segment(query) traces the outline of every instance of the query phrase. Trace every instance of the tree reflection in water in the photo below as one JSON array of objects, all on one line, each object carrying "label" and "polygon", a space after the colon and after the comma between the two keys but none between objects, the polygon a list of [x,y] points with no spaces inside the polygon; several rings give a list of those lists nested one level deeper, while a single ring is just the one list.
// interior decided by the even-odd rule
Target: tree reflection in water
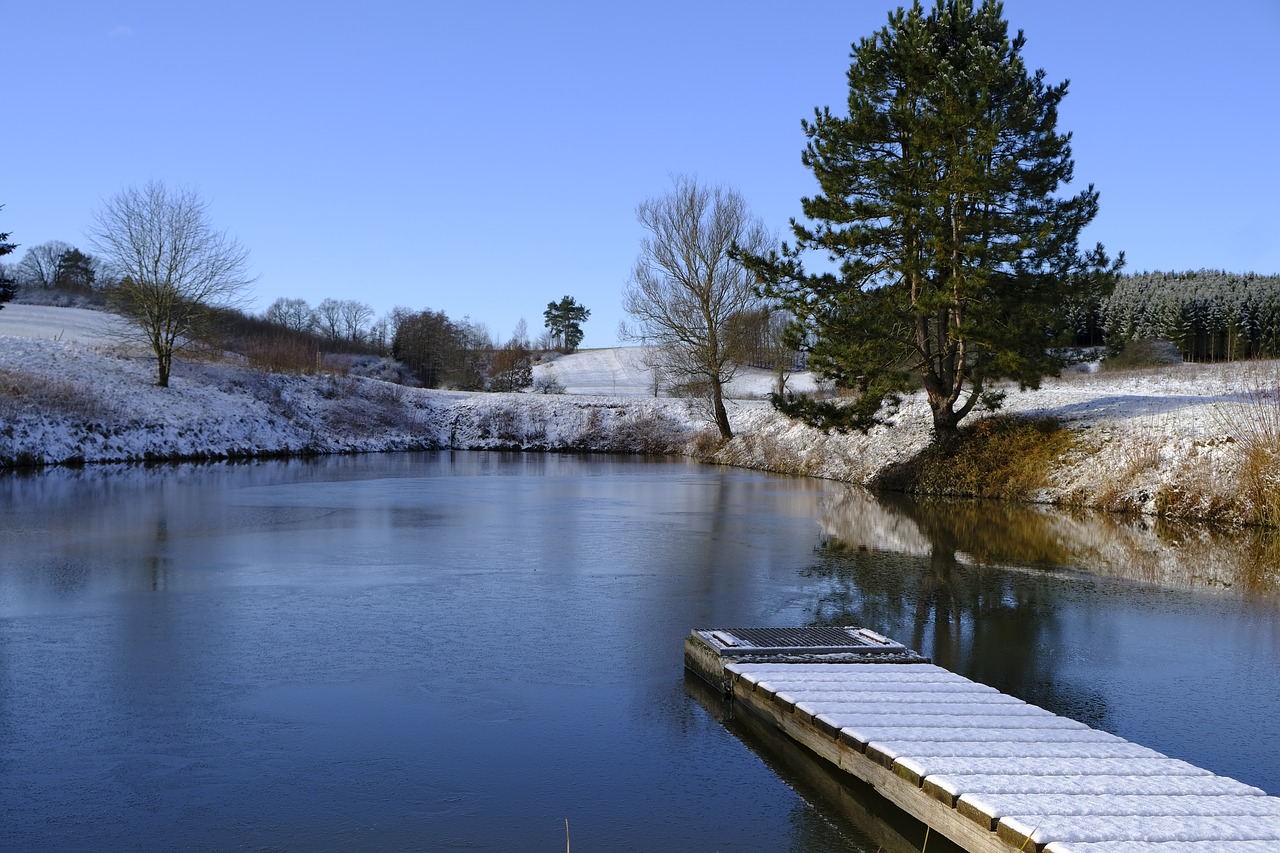
[{"label": "tree reflection in water", "polygon": [[941,665],[1042,707],[1276,793],[1276,751],[1258,745],[1274,741],[1275,658],[1280,652],[1280,583],[1277,579],[1279,539],[1267,531],[1228,531],[1103,514],[1087,514],[987,501],[916,501],[904,496],[879,499],[852,487],[824,506],[823,539],[806,573],[810,587],[807,611],[813,624],[862,624],[906,642]]},{"label": "tree reflection in water", "polygon": [[[1106,728],[1107,706],[1103,695],[1078,683],[1064,684],[1058,674],[1060,635],[1059,591],[1066,584],[1091,583],[1087,576],[1069,571],[1074,552],[1031,510],[994,502],[916,501],[898,496],[871,502],[852,492],[845,505],[826,518],[828,532],[807,575],[819,583],[813,624],[861,624],[881,630],[931,657],[936,663],[1045,708],[1095,726]],[[842,512],[847,517],[840,537],[838,520]]]}]

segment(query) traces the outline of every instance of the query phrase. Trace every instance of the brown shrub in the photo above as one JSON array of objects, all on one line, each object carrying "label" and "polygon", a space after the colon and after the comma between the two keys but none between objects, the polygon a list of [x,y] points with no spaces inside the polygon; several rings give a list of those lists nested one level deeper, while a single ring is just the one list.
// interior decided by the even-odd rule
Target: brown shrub
[{"label": "brown shrub", "polygon": [[958,444],[948,452],[932,444],[908,462],[893,466],[875,480],[877,488],[928,494],[1012,499],[1027,498],[1046,486],[1055,465],[1073,447],[1074,435],[1052,418],[1030,419],[1013,416],[997,416],[984,419],[962,430]]},{"label": "brown shrub", "polygon": [[314,374],[320,361],[318,347],[311,341],[294,336],[260,337],[246,344],[244,354],[251,366],[262,371],[273,373]]}]

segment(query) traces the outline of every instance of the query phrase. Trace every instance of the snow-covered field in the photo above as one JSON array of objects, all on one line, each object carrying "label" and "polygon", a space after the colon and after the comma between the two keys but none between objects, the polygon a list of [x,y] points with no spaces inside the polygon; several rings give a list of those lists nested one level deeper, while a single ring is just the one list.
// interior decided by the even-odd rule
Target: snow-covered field
[{"label": "snow-covered field", "polygon": [[129,327],[117,316],[103,312],[83,309],[21,304],[5,304],[0,311],[0,335],[70,341],[95,344],[110,343],[129,333]]},{"label": "snow-covered field", "polygon": [[[534,366],[535,388],[544,382],[554,382],[570,394],[594,395],[620,397],[654,397],[653,371],[646,362],[645,347],[638,347],[584,350],[549,360]],[[777,378],[770,371],[745,366],[739,370],[728,386],[728,396],[739,399],[765,399],[776,386]],[[787,376],[786,387],[795,392],[813,391],[815,384],[811,374],[804,373]]]},{"label": "snow-covered field", "polygon": [[[8,304],[0,312],[0,463],[127,460],[446,447],[696,452],[712,461],[862,483],[919,451],[929,441],[928,409],[919,397],[907,401],[892,428],[876,428],[866,435],[826,435],[781,417],[763,400],[774,380],[765,371],[744,371],[735,383],[729,412],[738,437],[716,450],[703,438],[710,428],[697,404],[656,397],[639,348],[590,350],[539,364],[534,376],[554,379],[567,394],[477,394],[411,389],[359,377],[264,375],[229,362],[179,362],[169,390],[153,387],[153,365],[144,348],[123,342],[119,318],[89,310]],[[1183,493],[1182,515],[1197,515],[1196,502],[1221,500],[1236,490],[1242,455],[1234,433],[1243,413],[1257,413],[1256,393],[1276,388],[1280,373],[1275,363],[1206,366],[1188,365],[1129,373],[1068,372],[1031,393],[1010,392],[1004,411],[1058,417],[1082,437],[1041,500],[1155,512]],[[812,387],[808,376],[790,378],[791,388]]]}]

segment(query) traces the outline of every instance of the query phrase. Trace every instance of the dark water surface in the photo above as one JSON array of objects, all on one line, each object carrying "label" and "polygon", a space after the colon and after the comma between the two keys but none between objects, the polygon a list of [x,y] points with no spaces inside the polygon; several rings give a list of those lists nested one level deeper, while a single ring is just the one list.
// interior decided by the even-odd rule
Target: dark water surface
[{"label": "dark water surface", "polygon": [[[964,674],[1176,756],[1280,793],[1280,610],[1271,594],[1208,593],[1084,575],[1059,566],[994,567],[977,562],[929,513],[955,519],[955,509],[882,506],[841,485],[680,462],[444,452],[144,469],[88,469],[0,479],[0,850],[562,850],[567,818],[575,850],[875,850],[881,839],[807,784],[776,771],[685,688],[680,643],[691,628],[853,621],[890,634]],[[851,518],[879,532],[842,532]]]}]

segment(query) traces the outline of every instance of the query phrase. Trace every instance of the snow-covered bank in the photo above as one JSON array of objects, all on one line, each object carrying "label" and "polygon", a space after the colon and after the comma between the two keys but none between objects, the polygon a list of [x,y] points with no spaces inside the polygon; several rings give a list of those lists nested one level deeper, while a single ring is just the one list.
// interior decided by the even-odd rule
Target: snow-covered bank
[{"label": "snow-covered bank", "polygon": [[[354,376],[267,375],[230,362],[179,362],[170,389],[155,388],[151,358],[120,340],[117,318],[90,311],[10,305],[0,312],[0,465],[451,448],[685,453],[715,462],[863,484],[920,451],[929,441],[927,406],[918,398],[906,401],[892,428],[880,427],[867,434],[827,435],[781,417],[758,397],[772,379],[764,375],[744,379],[744,398],[729,403],[736,438],[720,447],[698,408],[682,400],[656,399],[633,352],[597,350],[551,362],[564,388],[614,394],[477,394],[414,389]],[[1073,450],[1060,459],[1050,485],[1034,497],[1044,502],[1246,522],[1252,511],[1240,488],[1245,461],[1237,427],[1260,411],[1258,394],[1278,385],[1276,363],[1204,366],[1190,365],[1121,374],[1072,371],[1035,392],[1009,394],[1004,411],[1059,419],[1079,436]]]},{"label": "snow-covered bank", "polygon": [[408,388],[361,377],[272,375],[226,363],[176,363],[170,389],[155,387],[152,362],[140,355],[65,341],[7,337],[0,340],[0,465],[104,462],[448,448],[601,451],[666,453],[679,451],[695,431],[686,404],[668,400],[612,400],[607,398],[442,392]]},{"label": "snow-covered bank", "polygon": [[[1255,362],[1212,365],[1184,365],[1112,374],[1077,368],[1045,382],[1040,390],[1021,393],[1011,389],[1001,413],[1054,418],[1077,435],[1073,449],[1057,461],[1049,485],[1033,497],[1037,502],[1249,524],[1255,515],[1250,496],[1243,493],[1247,438],[1261,431],[1280,435],[1280,362]],[[922,394],[905,401],[893,427],[877,427],[866,434],[824,435],[756,407],[740,411],[735,421],[741,434],[714,456],[718,462],[869,484],[891,465],[908,460],[928,445],[930,416]]]}]

